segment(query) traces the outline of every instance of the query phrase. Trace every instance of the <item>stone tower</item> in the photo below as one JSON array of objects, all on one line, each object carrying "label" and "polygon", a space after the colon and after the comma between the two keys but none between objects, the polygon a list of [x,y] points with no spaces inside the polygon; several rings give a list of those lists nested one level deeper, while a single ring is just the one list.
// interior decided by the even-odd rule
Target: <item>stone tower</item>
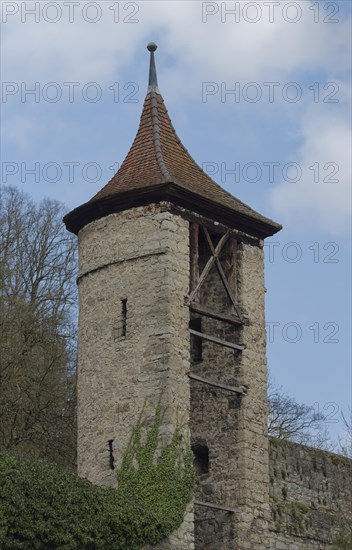
[{"label": "stone tower", "polygon": [[89,201],[70,212],[64,219],[68,230],[78,235],[79,247],[78,462],[78,473],[95,483],[115,486],[114,464],[118,466],[144,401],[155,404],[161,395],[167,410],[161,432],[167,437],[173,432],[178,418],[190,435],[200,482],[183,524],[177,532],[161,545],[162,549],[241,549],[262,550],[269,548],[269,496],[266,385],[266,343],[264,314],[263,239],[276,233],[282,226],[256,212],[221,188],[192,159],[175,132],[158,88],[154,58],[156,44],[148,44],[150,55],[149,84],[138,131],[127,157],[114,177]]}]

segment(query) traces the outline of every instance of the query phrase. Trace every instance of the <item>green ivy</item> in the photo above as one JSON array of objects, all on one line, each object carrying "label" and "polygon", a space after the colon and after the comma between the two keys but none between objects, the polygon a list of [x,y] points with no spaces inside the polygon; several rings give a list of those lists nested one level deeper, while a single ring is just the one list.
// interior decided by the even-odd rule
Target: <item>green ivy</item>
[{"label": "green ivy", "polygon": [[193,466],[194,457],[189,445],[183,445],[180,427],[177,427],[170,442],[162,447],[158,453],[160,427],[162,419],[162,408],[158,405],[153,423],[147,434],[144,444],[142,440],[142,427],[143,411],[134,430],[120,469],[117,474],[118,484],[118,493],[123,502],[129,502],[134,503],[138,498],[139,504],[143,508],[150,540],[154,543],[173,532],[182,522],[187,504],[192,497],[195,481],[195,474]]},{"label": "green ivy", "polygon": [[171,442],[161,447],[157,456],[160,439],[161,409],[159,405],[152,426],[145,435],[145,443],[142,443],[142,415],[135,428],[121,467],[117,474],[119,485],[118,491],[108,488],[96,486],[53,465],[43,461],[32,462],[0,452],[0,550],[88,550],[125,549],[136,550],[147,544],[155,544],[174,531],[182,522],[187,504],[192,497],[195,478],[192,453],[188,445],[183,445],[180,429],[176,428]]}]

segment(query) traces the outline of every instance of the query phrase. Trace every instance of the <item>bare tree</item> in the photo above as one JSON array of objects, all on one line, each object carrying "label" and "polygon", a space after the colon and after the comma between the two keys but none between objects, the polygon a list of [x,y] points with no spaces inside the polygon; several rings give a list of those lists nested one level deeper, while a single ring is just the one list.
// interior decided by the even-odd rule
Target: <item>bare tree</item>
[{"label": "bare tree", "polygon": [[0,447],[51,459],[64,465],[72,465],[74,455],[75,349],[75,330],[72,322],[73,305],[76,301],[76,287],[74,279],[76,266],[76,246],[74,238],[66,232],[62,222],[64,208],[59,202],[46,199],[36,206],[25,194],[12,187],[0,187],[0,415]]},{"label": "bare tree", "polygon": [[276,386],[269,380],[269,389],[268,402],[269,406],[268,425],[268,433],[270,437],[289,440],[327,450],[334,450],[334,446],[330,439],[328,431],[326,427],[324,415],[316,411],[314,407],[302,403],[298,403],[294,398],[284,393],[282,388]]},{"label": "bare tree", "polygon": [[341,411],[341,419],[343,423],[344,429],[344,436],[339,436],[338,447],[338,452],[343,455],[347,457],[352,458],[352,411],[349,407],[349,415],[345,414],[344,411]]}]

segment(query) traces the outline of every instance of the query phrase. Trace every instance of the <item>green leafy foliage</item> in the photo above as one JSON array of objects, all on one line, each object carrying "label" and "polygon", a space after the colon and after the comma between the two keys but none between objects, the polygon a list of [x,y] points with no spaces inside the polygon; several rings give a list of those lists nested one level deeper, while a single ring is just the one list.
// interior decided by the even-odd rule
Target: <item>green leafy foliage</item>
[{"label": "green leafy foliage", "polygon": [[147,434],[144,444],[142,440],[142,423],[143,411],[134,430],[120,470],[117,475],[120,498],[125,502],[133,502],[137,497],[144,511],[144,515],[148,520],[148,535],[153,543],[170,534],[181,524],[187,504],[192,497],[195,481],[195,473],[193,467],[193,454],[189,446],[183,449],[181,432],[179,427],[177,427],[170,442],[162,447],[158,453],[159,436],[162,414],[161,406],[158,405],[153,423]]},{"label": "green leafy foliage", "polygon": [[194,474],[191,449],[183,449],[179,428],[175,430],[171,441],[160,448],[158,457],[156,454],[160,440],[161,410],[158,406],[152,428],[146,433],[145,443],[142,443],[142,418],[135,428],[121,467],[117,475],[119,483],[119,490],[96,486],[52,464],[42,461],[29,461],[4,453],[0,453],[0,550],[104,550],[108,548],[136,550],[147,544],[155,544],[176,529],[182,522],[187,502],[191,499],[194,485]]},{"label": "green leafy foliage", "polygon": [[0,547],[5,550],[33,550],[56,549],[69,550],[79,548],[86,549],[105,548],[108,541],[116,544],[112,533],[118,531],[120,511],[115,504],[115,496],[111,490],[95,486],[51,464],[41,461],[31,462],[21,460],[6,454],[1,454],[0,466]]}]

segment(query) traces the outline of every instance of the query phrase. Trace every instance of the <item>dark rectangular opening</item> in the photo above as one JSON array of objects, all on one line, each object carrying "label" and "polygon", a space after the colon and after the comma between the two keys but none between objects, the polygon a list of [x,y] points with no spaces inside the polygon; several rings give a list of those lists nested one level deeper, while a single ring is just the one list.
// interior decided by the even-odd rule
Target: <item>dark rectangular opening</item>
[{"label": "dark rectangular opening", "polygon": [[113,441],[115,440],[108,440],[109,456],[109,465],[111,470],[114,470],[115,468],[114,463],[115,461],[113,453]]},{"label": "dark rectangular opening", "polygon": [[122,299],[121,302],[121,315],[122,319],[121,324],[121,336],[124,337],[126,336],[127,332],[127,299]]},{"label": "dark rectangular opening", "polygon": [[203,439],[198,440],[200,441],[195,441],[191,446],[194,456],[194,464],[196,471],[200,474],[209,474],[209,451],[208,447]]}]

